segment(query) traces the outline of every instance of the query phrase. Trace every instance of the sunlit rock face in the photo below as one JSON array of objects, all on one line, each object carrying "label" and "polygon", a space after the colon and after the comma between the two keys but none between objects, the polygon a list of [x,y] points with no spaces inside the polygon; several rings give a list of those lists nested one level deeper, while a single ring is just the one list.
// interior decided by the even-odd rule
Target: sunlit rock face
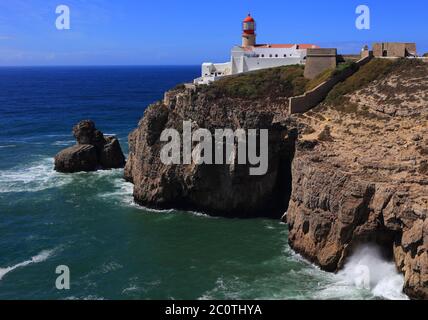
[{"label": "sunlit rock face", "polygon": [[[280,218],[287,208],[291,185],[290,168],[294,150],[295,135],[293,129],[284,120],[284,104],[286,100],[263,101],[222,97],[212,99],[205,94],[184,89],[168,92],[165,101],[150,106],[146,111],[136,130],[129,135],[129,157],[125,170],[125,178],[134,183],[134,199],[141,205],[156,208],[175,208],[199,211],[217,216],[250,218],[259,217]],[[208,129],[215,140],[214,134],[216,129],[244,129],[247,133],[249,129],[268,129],[267,150],[268,161],[266,173],[261,175],[252,175],[250,169],[254,167],[251,163],[238,164],[238,151],[232,155],[233,164],[196,164],[193,158],[191,164],[170,165],[161,161],[161,150],[167,144],[160,139],[163,129],[176,129],[184,145],[183,129],[184,123],[191,123],[192,132],[201,129]],[[183,152],[182,144],[179,152]]]},{"label": "sunlit rock face", "polygon": [[287,218],[290,230],[289,239],[290,245],[297,251],[326,270],[333,271],[339,270],[360,243],[376,243],[383,249],[383,253],[395,261],[397,269],[405,275],[404,292],[414,299],[428,299],[428,263],[427,259],[428,239],[428,177],[426,169],[428,158],[428,64],[414,61],[403,61],[382,69],[375,60],[365,67],[339,87],[344,93],[353,80],[355,85],[361,72],[367,75],[370,67],[381,75],[355,91],[351,91],[339,99],[328,101],[305,115],[299,116],[297,120],[306,129],[300,134],[292,167],[292,193]]},{"label": "sunlit rock face", "polygon": [[74,146],[65,149],[59,152],[55,157],[55,171],[66,173],[71,173],[83,171],[87,172],[91,171],[95,171],[99,169],[105,170],[117,168],[123,168],[125,164],[125,159],[118,138],[111,136],[104,136],[102,132],[96,129],[94,121],[89,120],[84,120],[73,126],[73,134],[77,142]]}]

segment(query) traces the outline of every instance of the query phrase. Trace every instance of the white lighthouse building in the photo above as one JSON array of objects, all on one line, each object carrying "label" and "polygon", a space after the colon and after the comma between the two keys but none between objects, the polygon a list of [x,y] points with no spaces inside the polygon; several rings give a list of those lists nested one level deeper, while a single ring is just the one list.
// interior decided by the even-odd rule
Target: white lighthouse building
[{"label": "white lighthouse building", "polygon": [[256,23],[249,13],[242,23],[242,45],[233,47],[231,53],[231,61],[224,63],[202,63],[202,76],[194,80],[194,84],[208,84],[224,76],[233,75],[246,72],[287,65],[305,64],[307,49],[312,48],[319,48],[318,46],[310,44],[256,44]]}]

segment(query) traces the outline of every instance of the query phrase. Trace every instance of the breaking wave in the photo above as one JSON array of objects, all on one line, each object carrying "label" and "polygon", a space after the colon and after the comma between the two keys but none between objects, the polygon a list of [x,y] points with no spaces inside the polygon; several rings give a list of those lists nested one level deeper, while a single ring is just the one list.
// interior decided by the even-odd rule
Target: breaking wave
[{"label": "breaking wave", "polygon": [[409,298],[403,293],[404,277],[397,272],[395,265],[392,261],[388,261],[383,258],[379,248],[372,246],[364,246],[360,248],[350,257],[343,270],[330,279],[335,282],[319,293],[321,298],[337,298],[341,296],[344,298],[357,299],[366,298],[394,300],[406,300]]},{"label": "breaking wave", "polygon": [[[167,214],[176,212],[178,210],[172,209],[155,209],[146,207],[138,204],[134,201],[133,192],[133,184],[124,180],[122,176],[116,176],[113,181],[113,186],[114,190],[110,192],[106,192],[98,195],[99,197],[112,200],[125,206],[135,208],[146,212],[153,213],[160,213]],[[185,212],[198,217],[211,218],[215,218],[208,215],[204,213],[193,211],[187,211]]]},{"label": "breaking wave", "polygon": [[0,193],[21,192],[35,192],[51,188],[60,187],[71,182],[72,178],[71,176],[55,172],[53,168],[54,166],[54,160],[51,158],[45,158],[39,162],[30,164],[21,168],[15,168],[7,170],[0,170]]},{"label": "breaking wave", "polygon": [[22,268],[32,264],[40,263],[46,260],[53,255],[53,254],[55,250],[43,250],[45,251],[41,251],[38,255],[34,256],[30,259],[17,264],[13,266],[4,268],[0,268],[0,282],[4,276],[9,273],[19,268]]}]

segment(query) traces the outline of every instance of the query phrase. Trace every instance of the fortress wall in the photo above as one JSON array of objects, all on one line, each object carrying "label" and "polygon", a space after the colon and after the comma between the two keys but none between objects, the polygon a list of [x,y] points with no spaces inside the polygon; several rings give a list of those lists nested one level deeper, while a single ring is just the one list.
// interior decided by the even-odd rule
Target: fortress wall
[{"label": "fortress wall", "polygon": [[373,52],[375,57],[404,57],[408,56],[409,53],[416,53],[416,43],[406,43],[390,42],[387,42],[383,43],[374,43],[373,46]]},{"label": "fortress wall", "polygon": [[282,66],[289,65],[301,64],[301,58],[299,57],[276,58],[263,58],[251,57],[247,57],[245,60],[245,66],[244,71],[253,71],[263,69],[278,67]]},{"label": "fortress wall", "polygon": [[307,57],[305,67],[304,76],[309,79],[313,79],[319,74],[328,69],[336,68],[337,64],[337,49],[319,48],[314,49],[307,49]]},{"label": "fortress wall", "polygon": [[[328,94],[333,88],[337,84],[345,80],[349,77],[353,75],[358,69],[357,70],[351,69],[346,69],[339,74],[331,78],[318,86],[312,90],[307,92],[303,95],[289,98],[289,113],[292,114],[300,113],[304,113],[316,106],[326,98]],[[368,56],[363,58],[356,62],[357,66],[360,67],[369,62],[372,58],[372,56]]]}]

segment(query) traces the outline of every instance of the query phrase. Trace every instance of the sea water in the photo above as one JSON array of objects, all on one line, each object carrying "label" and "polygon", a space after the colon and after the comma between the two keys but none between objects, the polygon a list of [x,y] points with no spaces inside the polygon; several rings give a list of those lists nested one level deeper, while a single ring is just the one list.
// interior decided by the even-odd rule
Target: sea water
[{"label": "sea water", "polygon": [[[182,67],[92,67],[0,68],[0,299],[406,299],[401,292],[403,277],[397,273],[393,264],[382,259],[375,248],[363,248],[350,259],[343,271],[337,274],[325,273],[307,262],[289,248],[287,241],[287,226],[279,221],[262,219],[246,220],[213,218],[197,212],[159,211],[143,208],[135,204],[132,197],[132,184],[123,181],[123,170],[102,171],[93,173],[61,174],[53,171],[53,157],[60,150],[75,143],[70,130],[81,119],[92,119],[104,133],[118,135],[125,154],[128,150],[127,136],[135,127],[149,104],[162,98],[165,90],[199,75],[199,66]],[[70,268],[71,290],[61,291],[55,288],[56,268],[61,264]],[[361,285],[359,279],[361,270],[371,273],[370,281]]]}]

